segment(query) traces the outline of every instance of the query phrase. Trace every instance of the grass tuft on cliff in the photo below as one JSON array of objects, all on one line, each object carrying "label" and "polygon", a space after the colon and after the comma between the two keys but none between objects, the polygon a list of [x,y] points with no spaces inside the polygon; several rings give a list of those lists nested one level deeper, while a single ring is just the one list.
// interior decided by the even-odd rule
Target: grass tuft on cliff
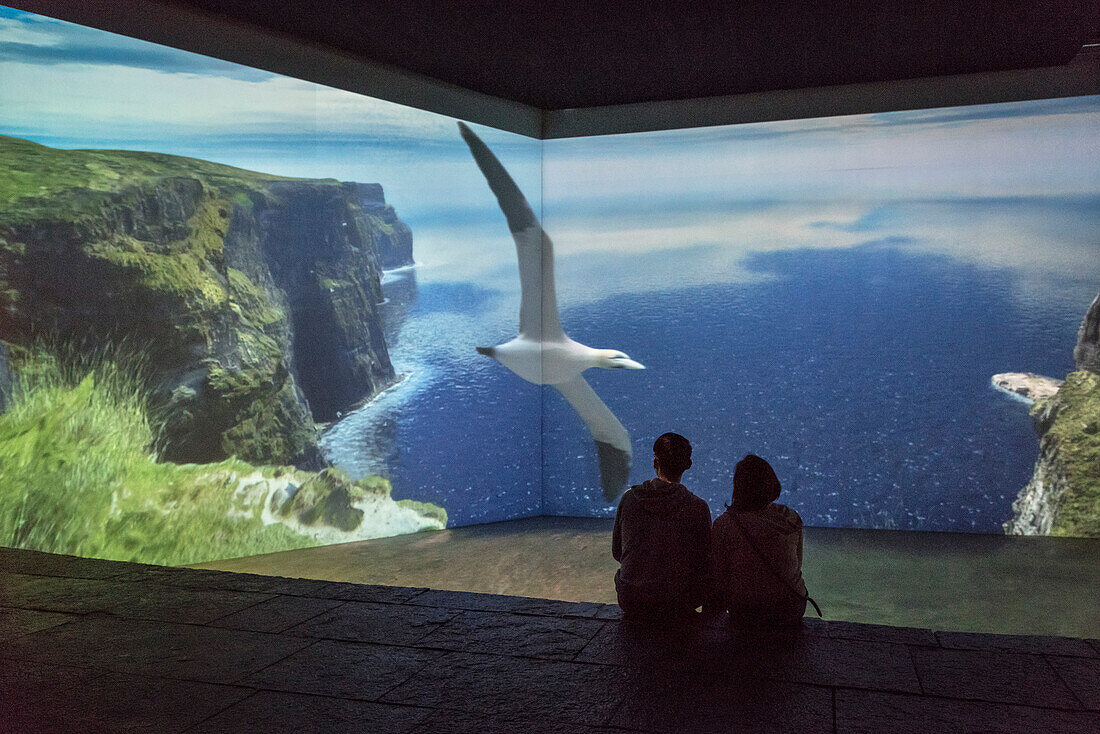
[{"label": "grass tuft on cliff", "polygon": [[85,355],[67,364],[56,355],[39,348],[17,352],[18,379],[9,411],[0,417],[0,545],[91,555],[105,545],[104,531],[111,508],[111,488],[122,484],[140,465],[154,445],[155,429],[145,406],[145,391],[136,357],[128,369],[119,368],[115,356],[102,352]]},{"label": "grass tuft on cliff", "polygon": [[230,556],[311,545],[311,540],[282,526],[263,527],[261,523],[230,518],[234,474],[255,472],[252,466],[234,460],[206,466],[157,463],[154,451],[158,428],[148,409],[148,390],[141,376],[141,355],[106,349],[81,355],[69,346],[66,357],[41,348],[22,353],[11,409],[0,417],[0,545],[105,558],[175,564],[211,557],[211,552]]},{"label": "grass tuft on cliff", "polygon": [[204,465],[157,462],[158,420],[149,412],[149,390],[142,377],[142,355],[117,348],[83,353],[72,347],[39,347],[17,351],[17,382],[9,411],[0,416],[0,545],[102,558],[180,565],[216,558],[234,557],[318,545],[318,540],[278,522],[265,521],[263,492],[249,496],[248,487],[265,487],[265,480],[293,479],[304,486],[314,475],[287,467],[259,467],[234,459]]}]

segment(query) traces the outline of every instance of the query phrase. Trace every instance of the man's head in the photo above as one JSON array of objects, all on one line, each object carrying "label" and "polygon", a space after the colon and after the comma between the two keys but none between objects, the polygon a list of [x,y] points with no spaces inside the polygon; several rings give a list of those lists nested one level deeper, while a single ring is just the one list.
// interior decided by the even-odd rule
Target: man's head
[{"label": "man's head", "polygon": [[668,481],[678,482],[686,470],[692,465],[691,458],[692,448],[687,439],[678,434],[669,432],[658,437],[653,446],[654,458],[654,468],[658,476]]},{"label": "man's head", "polygon": [[732,508],[736,510],[755,511],[761,510],[780,496],[781,485],[773,469],[767,461],[756,455],[749,454],[736,464],[733,481]]}]

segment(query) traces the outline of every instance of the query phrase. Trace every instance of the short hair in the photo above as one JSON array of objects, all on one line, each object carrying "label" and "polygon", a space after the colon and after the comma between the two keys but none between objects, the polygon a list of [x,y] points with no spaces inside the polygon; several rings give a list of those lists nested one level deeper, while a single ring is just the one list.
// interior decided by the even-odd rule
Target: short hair
[{"label": "short hair", "polygon": [[780,497],[781,485],[771,465],[764,459],[753,454],[748,454],[736,464],[733,480],[732,510],[759,511]]},{"label": "short hair", "polygon": [[668,475],[680,475],[690,467],[692,448],[688,440],[679,434],[668,432],[658,437],[653,446],[653,453],[659,463],[661,471]]}]

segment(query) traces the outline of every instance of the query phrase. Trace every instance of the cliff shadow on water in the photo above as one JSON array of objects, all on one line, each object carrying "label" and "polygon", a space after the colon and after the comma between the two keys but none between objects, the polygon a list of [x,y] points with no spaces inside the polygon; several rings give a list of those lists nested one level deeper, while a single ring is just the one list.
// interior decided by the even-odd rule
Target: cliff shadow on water
[{"label": "cliff shadow on water", "polygon": [[393,502],[387,481],[373,477],[354,483],[324,465],[315,420],[323,420],[382,389],[395,379],[378,312],[382,263],[411,263],[411,233],[384,200],[381,185],[280,178],[194,159],[127,151],[63,151],[0,135],[0,289],[0,388],[7,410],[0,418],[0,544],[131,560],[177,563],[443,526],[446,516],[439,507]]}]

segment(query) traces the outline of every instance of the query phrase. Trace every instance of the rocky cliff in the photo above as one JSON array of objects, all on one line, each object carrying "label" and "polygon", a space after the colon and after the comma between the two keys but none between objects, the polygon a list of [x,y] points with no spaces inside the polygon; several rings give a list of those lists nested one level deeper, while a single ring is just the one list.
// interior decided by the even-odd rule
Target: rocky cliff
[{"label": "rocky cliff", "polygon": [[1074,353],[1076,370],[1068,375],[1064,384],[1052,398],[1036,401],[1031,410],[1032,423],[1040,439],[1040,454],[1031,480],[1019,494],[1013,505],[1014,518],[1003,526],[1008,534],[1100,537],[1100,366],[1097,345],[1100,326],[1100,294],[1083,319]]},{"label": "rocky cliff", "polygon": [[399,219],[393,207],[386,204],[382,187],[379,183],[358,184],[359,202],[364,216],[371,224],[380,266],[384,269],[393,269],[414,264],[412,232],[409,227]]},{"label": "rocky cliff", "polygon": [[93,346],[122,342],[145,351],[165,423],[163,456],[174,461],[209,462],[235,455],[248,462],[320,464],[316,425],[382,388],[394,379],[378,311],[381,268],[411,262],[411,233],[384,199],[381,186],[324,180],[290,180],[193,159],[128,151],[63,151],[0,135],[0,293],[0,340],[31,347],[43,338]]}]

